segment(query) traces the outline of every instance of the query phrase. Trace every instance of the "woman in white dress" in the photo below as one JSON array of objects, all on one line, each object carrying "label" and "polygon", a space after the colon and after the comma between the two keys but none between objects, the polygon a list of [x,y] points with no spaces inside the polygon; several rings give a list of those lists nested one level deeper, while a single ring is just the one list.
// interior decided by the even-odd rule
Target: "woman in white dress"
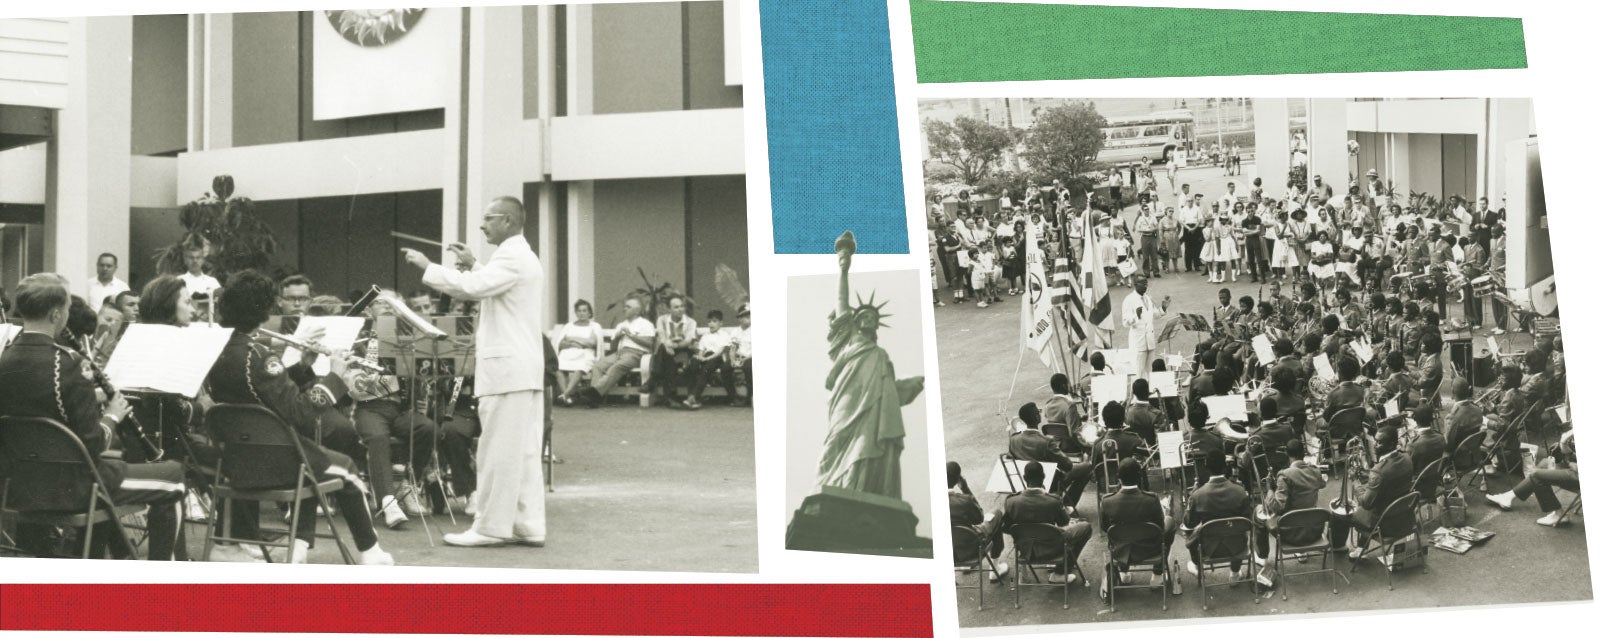
[{"label": "woman in white dress", "polygon": [[1280,280],[1286,278],[1293,278],[1297,272],[1300,264],[1297,258],[1297,253],[1293,245],[1294,240],[1288,229],[1288,215],[1280,211],[1276,217],[1276,222],[1271,229],[1273,244],[1269,264]]},{"label": "woman in white dress", "polygon": [[1238,245],[1235,239],[1232,218],[1227,214],[1217,214],[1209,228],[1211,253],[1212,273],[1211,283],[1224,283],[1224,271],[1228,271],[1232,281],[1237,281],[1237,262],[1239,255]]},{"label": "woman in white dress", "polygon": [[600,325],[593,321],[593,306],[586,300],[579,299],[573,306],[575,319],[562,327],[557,343],[559,380],[561,394],[556,399],[564,405],[572,406],[571,391],[586,379],[599,355],[599,350],[603,342]]}]

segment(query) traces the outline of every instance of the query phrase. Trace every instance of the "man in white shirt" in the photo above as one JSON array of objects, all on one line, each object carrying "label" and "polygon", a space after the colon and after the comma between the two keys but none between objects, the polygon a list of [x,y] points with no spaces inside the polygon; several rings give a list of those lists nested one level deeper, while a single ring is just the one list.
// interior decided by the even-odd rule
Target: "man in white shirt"
[{"label": "man in white shirt", "polygon": [[604,397],[625,375],[639,368],[642,358],[656,346],[656,326],[641,316],[642,304],[638,299],[629,297],[624,303],[625,318],[619,322],[612,337],[613,350],[595,362],[591,374],[594,383],[584,394],[590,408],[599,408]]},{"label": "man in white shirt", "polygon": [[656,318],[655,332],[658,338],[656,348],[652,359],[650,384],[654,394],[663,394],[667,404],[676,407],[680,404],[677,394],[680,369],[687,369],[694,352],[693,345],[697,337],[698,325],[693,318],[686,316],[686,302],[681,295],[674,295],[668,299],[669,313]]},{"label": "man in white shirt", "polygon": [[1136,374],[1141,378],[1149,378],[1151,362],[1157,344],[1156,319],[1164,315],[1171,300],[1170,296],[1164,297],[1157,306],[1147,294],[1148,278],[1141,273],[1134,276],[1134,291],[1126,296],[1122,305],[1122,324],[1128,329],[1129,348],[1135,359]]},{"label": "man in white shirt", "polygon": [[1236,192],[1236,184],[1231,181],[1227,183],[1227,192],[1222,195],[1219,200],[1221,210],[1228,211],[1232,211],[1235,205],[1239,200],[1239,196]]},{"label": "man in white shirt", "polygon": [[689,363],[688,373],[691,378],[688,398],[683,402],[690,410],[702,407],[701,396],[706,386],[714,377],[721,382],[731,403],[736,402],[738,397],[732,364],[732,350],[735,346],[735,330],[722,329],[723,316],[720,310],[712,310],[707,315],[707,333],[698,339],[695,353]]},{"label": "man in white shirt", "polygon": [[736,395],[732,398],[731,405],[738,407],[753,404],[753,379],[752,372],[753,338],[751,331],[751,318],[748,304],[743,304],[737,311],[737,316],[740,326],[732,335],[733,343],[730,353],[730,362],[733,368],[742,370],[747,387],[747,397],[741,401]]},{"label": "man in white shirt", "polygon": [[89,282],[86,300],[91,308],[98,312],[107,298],[130,289],[127,283],[115,276],[118,266],[118,259],[113,253],[103,253],[97,258],[96,267],[97,278]]},{"label": "man in white shirt", "polygon": [[1188,185],[1184,185],[1185,193],[1181,196],[1180,203],[1179,221],[1181,225],[1182,238],[1184,249],[1185,271],[1204,271],[1205,266],[1200,257],[1204,240],[1202,228],[1203,220],[1201,207],[1198,196],[1191,197],[1187,195]]},{"label": "man in white shirt", "polygon": [[183,259],[188,272],[178,276],[187,284],[187,291],[189,295],[203,295],[209,299],[216,289],[222,287],[216,278],[202,272],[205,261],[205,250],[201,248],[192,248],[185,251]]}]

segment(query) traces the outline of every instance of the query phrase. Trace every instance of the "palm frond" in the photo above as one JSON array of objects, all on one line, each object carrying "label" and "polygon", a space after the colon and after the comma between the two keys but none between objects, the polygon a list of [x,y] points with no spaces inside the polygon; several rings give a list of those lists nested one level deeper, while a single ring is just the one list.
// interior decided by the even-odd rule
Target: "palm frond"
[{"label": "palm frond", "polygon": [[718,294],[727,307],[736,309],[749,301],[749,292],[743,284],[739,275],[734,269],[726,264],[719,263],[715,269],[714,282]]}]

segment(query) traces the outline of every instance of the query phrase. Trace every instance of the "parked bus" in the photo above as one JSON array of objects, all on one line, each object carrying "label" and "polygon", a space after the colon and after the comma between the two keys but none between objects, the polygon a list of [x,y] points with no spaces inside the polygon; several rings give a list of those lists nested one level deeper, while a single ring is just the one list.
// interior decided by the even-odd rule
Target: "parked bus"
[{"label": "parked bus", "polygon": [[1174,152],[1193,142],[1194,116],[1190,110],[1169,110],[1138,116],[1123,116],[1107,118],[1107,125],[1103,128],[1104,144],[1097,157],[1099,161],[1114,164],[1137,162],[1147,158],[1156,164],[1172,161]]}]

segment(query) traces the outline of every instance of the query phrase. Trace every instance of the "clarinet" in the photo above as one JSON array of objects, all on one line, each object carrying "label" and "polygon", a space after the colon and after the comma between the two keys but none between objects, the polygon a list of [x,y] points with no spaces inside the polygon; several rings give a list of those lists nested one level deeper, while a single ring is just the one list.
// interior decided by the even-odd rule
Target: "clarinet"
[{"label": "clarinet", "polygon": [[[158,437],[152,437],[145,430],[135,415],[130,411],[128,415],[116,424],[116,434],[125,442],[133,442],[139,445],[149,463],[162,460],[164,453]],[[95,382],[106,395],[108,399],[117,395],[119,391],[112,384],[102,368],[89,355],[80,353],[84,362],[88,364],[93,373]]]}]

